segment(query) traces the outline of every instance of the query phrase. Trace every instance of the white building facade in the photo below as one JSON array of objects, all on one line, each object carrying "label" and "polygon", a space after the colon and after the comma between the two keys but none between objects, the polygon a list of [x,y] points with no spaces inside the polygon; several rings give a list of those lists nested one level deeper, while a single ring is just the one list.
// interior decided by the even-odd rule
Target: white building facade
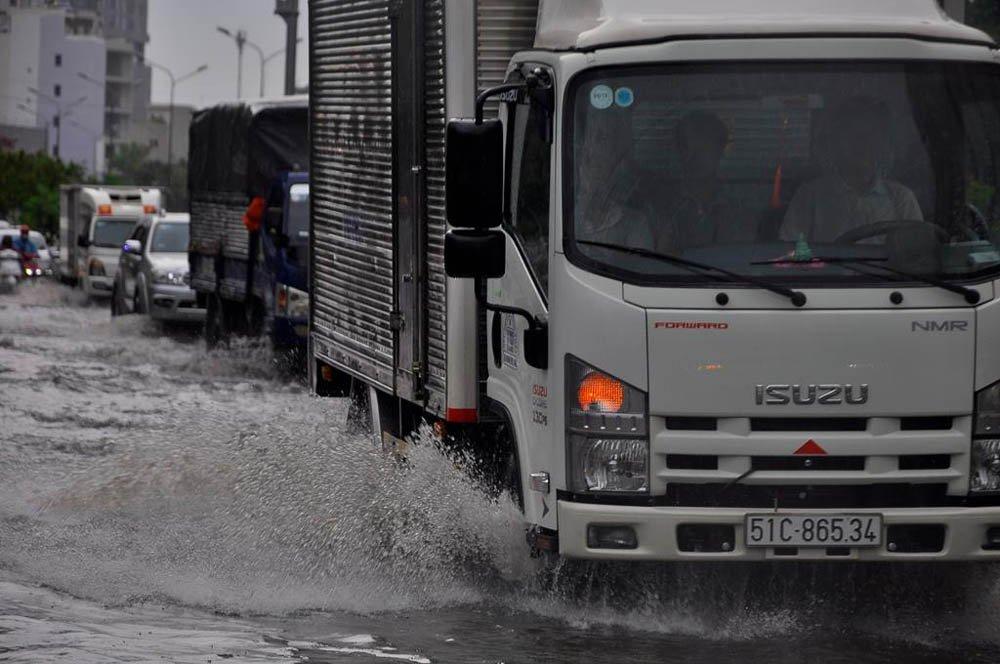
[{"label": "white building facade", "polygon": [[65,161],[81,165],[88,174],[101,175],[104,169],[106,47],[96,16],[60,7],[38,7],[15,1],[12,6],[0,8],[0,125],[45,128],[48,135],[48,153]]}]

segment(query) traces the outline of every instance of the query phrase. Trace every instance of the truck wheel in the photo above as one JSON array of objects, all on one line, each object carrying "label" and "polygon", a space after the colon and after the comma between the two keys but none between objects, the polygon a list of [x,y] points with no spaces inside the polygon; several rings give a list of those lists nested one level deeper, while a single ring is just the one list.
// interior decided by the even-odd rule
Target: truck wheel
[{"label": "truck wheel", "polygon": [[123,314],[120,309],[120,294],[116,283],[113,287],[110,306],[110,313],[112,318],[115,318]]},{"label": "truck wheel", "polygon": [[141,295],[142,290],[142,286],[138,286],[133,301],[133,312],[137,314],[147,314],[148,312],[144,300]]},{"label": "truck wheel", "polygon": [[246,326],[247,336],[254,338],[262,336],[264,333],[266,325],[266,312],[263,302],[257,298],[253,298],[248,303],[245,310],[246,319],[245,324]]},{"label": "truck wheel", "polygon": [[207,302],[206,318],[204,326],[204,331],[206,343],[206,347],[210,350],[215,348],[221,344],[225,344],[228,340],[228,334],[227,327],[225,323],[225,313],[222,301],[216,294],[208,295]]}]

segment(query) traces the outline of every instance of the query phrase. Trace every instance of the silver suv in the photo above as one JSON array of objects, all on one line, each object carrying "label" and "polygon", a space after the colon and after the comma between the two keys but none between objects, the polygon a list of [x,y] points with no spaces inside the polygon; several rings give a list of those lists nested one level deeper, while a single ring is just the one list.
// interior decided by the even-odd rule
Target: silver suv
[{"label": "silver suv", "polygon": [[111,298],[111,315],[116,316],[130,313],[147,314],[158,320],[195,323],[204,323],[205,310],[197,307],[196,293],[190,288],[189,266],[187,253],[189,241],[189,214],[163,214],[141,220],[123,245]]}]

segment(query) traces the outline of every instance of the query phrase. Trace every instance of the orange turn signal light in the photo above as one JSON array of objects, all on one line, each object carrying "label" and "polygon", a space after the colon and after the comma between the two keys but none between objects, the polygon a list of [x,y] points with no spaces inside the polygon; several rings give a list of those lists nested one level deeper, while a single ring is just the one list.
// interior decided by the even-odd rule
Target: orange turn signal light
[{"label": "orange turn signal light", "polygon": [[102,204],[98,206],[98,214],[103,215],[112,215],[112,206],[109,204]]},{"label": "orange turn signal light", "polygon": [[143,208],[144,213],[149,214],[153,214],[157,213],[158,209],[155,205],[144,205]]},{"label": "orange turn signal light", "polygon": [[620,412],[624,404],[625,389],[623,383],[604,374],[597,372],[592,372],[584,377],[580,384],[578,391],[578,403],[584,411],[596,410],[600,412],[608,412],[615,413]]}]

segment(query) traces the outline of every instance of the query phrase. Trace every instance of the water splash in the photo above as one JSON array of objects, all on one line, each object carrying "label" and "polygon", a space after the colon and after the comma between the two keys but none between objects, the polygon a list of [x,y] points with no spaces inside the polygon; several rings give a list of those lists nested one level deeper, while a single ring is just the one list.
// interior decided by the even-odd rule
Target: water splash
[{"label": "water splash", "polygon": [[346,403],[309,397],[300,384],[286,382],[262,343],[242,342],[223,350],[208,351],[195,339],[166,337],[156,326],[135,316],[113,321],[101,307],[81,307],[60,288],[38,290],[47,298],[0,304],[0,408],[5,426],[0,435],[0,559],[5,567],[71,593],[116,606],[156,601],[241,614],[286,614],[311,609],[365,613],[416,612],[465,606],[510,615],[527,611],[582,631],[621,630],[725,641],[756,641],[812,634],[859,634],[933,644],[976,640],[995,643],[999,585],[995,572],[983,567],[888,567],[796,565],[632,565],[562,562],[555,566],[528,558],[519,517],[510,500],[488,496],[434,444],[430,431],[420,431],[405,465],[383,455],[365,438],[345,431]]}]

